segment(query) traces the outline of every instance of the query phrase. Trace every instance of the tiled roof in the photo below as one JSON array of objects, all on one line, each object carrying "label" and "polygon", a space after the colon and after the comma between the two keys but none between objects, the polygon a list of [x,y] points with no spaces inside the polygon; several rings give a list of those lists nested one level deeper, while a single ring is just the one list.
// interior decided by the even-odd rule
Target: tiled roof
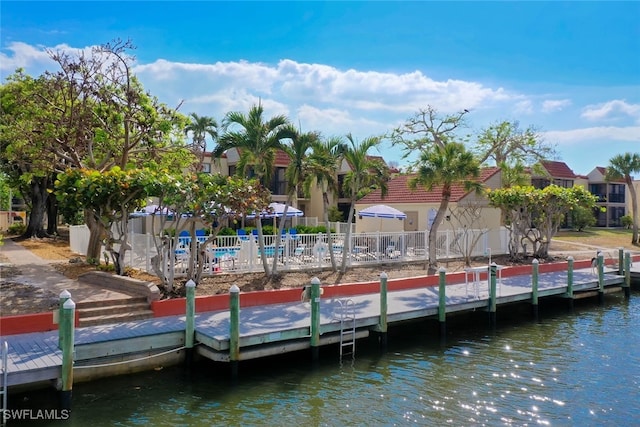
[{"label": "tiled roof", "polygon": [[[604,178],[606,176],[607,168],[605,167],[596,166],[596,168],[601,174]],[[609,182],[622,183],[626,183],[626,182],[623,176],[622,178],[614,179]]]},{"label": "tiled roof", "polygon": [[276,153],[274,164],[274,166],[288,166],[290,163],[290,159],[288,155],[283,151],[281,150],[277,150]]},{"label": "tiled roof", "polygon": [[[410,175],[401,175],[392,179],[387,183],[388,191],[385,199],[381,198],[381,190],[376,190],[370,193],[358,201],[358,203],[383,203],[387,204],[394,203],[436,203],[441,202],[442,186],[436,186],[432,191],[428,191],[422,187],[418,186],[414,191],[410,190],[408,185],[408,181],[416,176],[414,173]],[[463,198],[468,193],[461,184],[456,184],[452,186],[451,202],[456,202]],[[485,182],[491,177],[497,173],[500,169],[496,167],[482,169],[478,182]]]},{"label": "tiled roof", "polygon": [[576,178],[576,174],[570,169],[566,163],[557,161],[545,161],[547,160],[539,162],[546,170],[552,178]]}]

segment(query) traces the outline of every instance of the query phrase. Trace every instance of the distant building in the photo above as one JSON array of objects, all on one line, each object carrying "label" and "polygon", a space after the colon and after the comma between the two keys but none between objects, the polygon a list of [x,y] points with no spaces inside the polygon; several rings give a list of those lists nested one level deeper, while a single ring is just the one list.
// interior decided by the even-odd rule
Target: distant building
[{"label": "distant building", "polygon": [[598,206],[607,209],[603,212],[600,208],[595,212],[596,220],[596,226],[605,227],[617,227],[621,226],[620,218],[626,214],[627,208],[627,188],[624,179],[617,180],[609,182],[605,181],[606,168],[602,167],[596,167],[587,175],[588,179],[589,191],[598,197]]}]

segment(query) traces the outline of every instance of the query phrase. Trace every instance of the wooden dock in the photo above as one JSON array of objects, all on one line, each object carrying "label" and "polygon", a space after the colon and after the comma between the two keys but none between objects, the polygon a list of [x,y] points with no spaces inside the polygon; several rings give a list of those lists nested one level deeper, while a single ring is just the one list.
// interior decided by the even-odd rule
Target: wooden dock
[{"label": "wooden dock", "polygon": [[[88,372],[112,365],[137,363],[144,364],[144,360],[151,360],[159,354],[179,358],[184,356],[186,317],[182,315],[142,320],[116,324],[77,328],[75,334],[74,377],[81,378],[82,371]],[[310,348],[311,322],[310,303],[301,301],[241,308],[239,327],[239,360],[246,360]],[[13,386],[59,380],[62,362],[62,353],[58,348],[58,331],[2,336],[9,346],[7,386]],[[345,300],[352,300],[356,338],[367,337],[371,331],[379,331],[381,315],[381,295],[369,293],[344,297],[329,297],[320,299],[320,346],[339,342],[343,325],[340,320]],[[586,292],[605,293],[624,285],[624,277],[609,268],[603,276],[602,288],[596,271],[592,268],[573,271],[573,295],[568,294],[567,271],[539,273],[536,299],[555,297],[575,298]],[[413,319],[439,318],[439,298],[438,285],[419,288],[387,292],[387,318],[389,326]],[[215,361],[230,362],[230,311],[198,313],[195,317],[195,351],[200,355]],[[477,278],[467,283],[446,284],[446,314],[490,309],[490,281]],[[515,303],[526,303],[534,298],[531,275],[523,275],[498,278],[495,303],[498,311],[500,306]],[[631,272],[640,276],[640,269],[636,266]]]}]

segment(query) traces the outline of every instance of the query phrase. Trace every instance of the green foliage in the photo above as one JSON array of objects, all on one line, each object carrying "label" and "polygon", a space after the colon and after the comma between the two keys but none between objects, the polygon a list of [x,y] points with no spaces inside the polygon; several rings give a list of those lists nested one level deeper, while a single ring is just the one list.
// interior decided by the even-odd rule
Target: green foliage
[{"label": "green foliage", "polygon": [[[309,226],[299,225],[295,227],[295,228],[298,234],[316,234],[321,233],[325,234],[327,233],[327,229],[325,225],[317,226]],[[332,232],[334,231],[333,229]]]},{"label": "green foliage", "polygon": [[11,189],[8,182],[8,178],[5,173],[0,172],[0,210],[10,210],[11,202],[10,198],[11,194]]},{"label": "green foliage", "polygon": [[343,214],[343,212],[339,210],[337,206],[331,206],[328,211],[328,215],[330,223],[331,222],[340,222],[344,221]]},{"label": "green foliage", "polygon": [[578,231],[582,231],[589,227],[593,227],[596,223],[596,219],[593,213],[592,209],[580,206],[576,206],[571,212],[571,223],[574,229]]},{"label": "green foliage", "polygon": [[72,212],[66,211],[62,213],[61,213],[63,220],[66,224],[73,225],[80,225],[84,223],[84,215],[82,211],[78,211]]},{"label": "green foliage", "polygon": [[567,188],[551,185],[542,189],[537,189],[531,186],[518,186],[493,190],[487,193],[491,205],[501,209],[505,217],[505,224],[510,230],[511,236],[510,251],[511,257],[517,257],[519,252],[518,247],[524,239],[532,243],[535,256],[543,258],[548,257],[548,245],[564,220],[565,216],[580,208],[591,210],[596,207],[597,198],[581,186]]},{"label": "green foliage", "polygon": [[8,233],[12,235],[23,235],[26,230],[26,225],[22,223],[14,223],[8,227]]},{"label": "green foliage", "polygon": [[236,231],[233,229],[229,227],[222,227],[218,233],[218,236],[232,236],[236,235]]},{"label": "green foliage", "polygon": [[98,264],[96,267],[97,270],[107,272],[114,272],[115,270],[115,265],[113,264]]},{"label": "green foliage", "polygon": [[274,229],[273,225],[265,225],[262,227],[263,235],[274,235],[276,232],[275,227]]},{"label": "green foliage", "polygon": [[620,218],[620,223],[624,228],[629,229],[633,226],[633,219],[631,215],[625,215],[621,217]]},{"label": "green foliage", "polygon": [[100,222],[108,229],[113,222],[120,219],[127,218],[129,214],[142,205],[149,194],[149,190],[155,186],[156,174],[147,169],[122,170],[117,166],[110,170],[101,172],[97,170],[85,169],[69,169],[65,172],[58,175],[56,183],[56,195],[61,213],[67,218],[72,218],[85,209],[92,211],[96,218]]}]

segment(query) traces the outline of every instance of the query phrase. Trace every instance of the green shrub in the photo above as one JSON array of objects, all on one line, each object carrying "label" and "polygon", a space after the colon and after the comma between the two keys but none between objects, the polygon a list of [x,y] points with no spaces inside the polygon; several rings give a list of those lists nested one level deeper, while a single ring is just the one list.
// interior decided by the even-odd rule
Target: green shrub
[{"label": "green shrub", "polygon": [[621,217],[620,218],[620,225],[626,228],[626,229],[630,229],[633,225],[633,218],[630,216],[632,215],[625,215]]},{"label": "green shrub", "polygon": [[338,206],[331,206],[329,209],[328,214],[330,223],[331,222],[340,222],[344,221],[343,214],[337,207]]},{"label": "green shrub", "polygon": [[231,236],[236,235],[236,231],[229,227],[225,227],[221,228],[218,234],[218,236]]},{"label": "green shrub", "polygon": [[596,219],[593,213],[592,209],[582,207],[578,207],[571,212],[571,219],[573,228],[578,231],[582,231],[587,228],[595,225]]},{"label": "green shrub", "polygon": [[12,235],[19,235],[23,234],[26,230],[26,225],[22,223],[15,223],[8,227],[8,233]]}]

